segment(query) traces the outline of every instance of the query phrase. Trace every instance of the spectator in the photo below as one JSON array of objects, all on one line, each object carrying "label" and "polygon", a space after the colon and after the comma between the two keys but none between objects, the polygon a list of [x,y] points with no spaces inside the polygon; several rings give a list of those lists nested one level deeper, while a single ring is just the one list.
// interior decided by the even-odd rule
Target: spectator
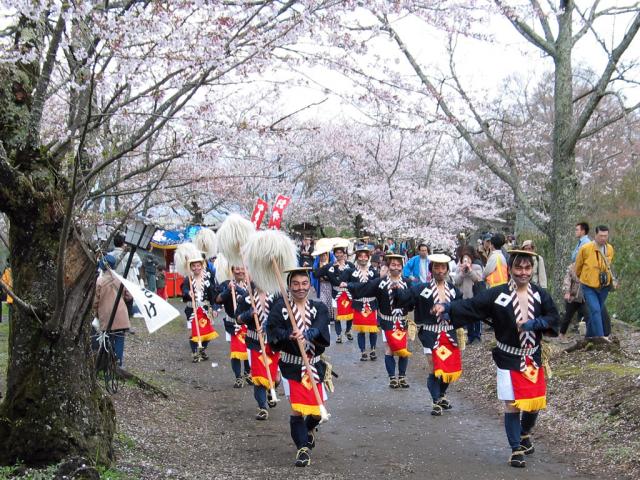
[{"label": "spectator", "polygon": [[483,238],[479,238],[477,241],[477,251],[478,257],[483,267],[487,264],[486,263],[488,256],[487,252],[485,250]]},{"label": "spectator", "polygon": [[[475,295],[477,282],[482,282],[482,266],[476,262],[477,258],[474,248],[470,246],[466,246],[461,249],[459,254],[460,260],[455,269],[454,274],[454,281],[456,286],[462,291],[463,299],[471,298]],[[466,325],[469,342],[470,345],[475,341],[481,342],[482,321],[478,321]]]},{"label": "spectator", "polygon": [[485,281],[488,288],[490,288],[507,283],[508,279],[507,264],[506,260],[501,250],[505,243],[505,239],[504,235],[500,233],[496,233],[491,237],[488,245],[489,247],[489,254],[486,265],[483,272]]},{"label": "spectator", "polygon": [[[536,284],[543,288],[547,289],[547,278],[544,260],[542,256],[538,254],[537,256],[533,256],[534,263],[532,275],[531,282]],[[535,252],[535,246],[532,240],[525,240],[522,245],[521,249],[528,251]]]},{"label": "spectator", "polygon": [[576,272],[581,284],[585,300],[589,310],[589,321],[587,325],[587,337],[602,338],[609,340],[605,336],[603,315],[606,299],[611,288],[616,286],[616,281],[611,268],[614,256],[614,248],[608,243],[609,231],[608,227],[602,224],[596,228],[595,240],[580,247],[576,260]]},{"label": "spectator", "polygon": [[563,294],[565,302],[565,313],[560,326],[560,330],[559,339],[562,343],[566,343],[566,333],[573,317],[576,312],[579,314],[579,318],[588,323],[588,309],[585,301],[580,282],[576,274],[575,267],[575,263],[571,263],[568,268],[563,283]]},{"label": "spectator", "polygon": [[313,249],[313,245],[311,237],[304,237],[302,243],[300,250],[299,257],[299,266],[304,267],[313,267],[314,259],[312,255]]},{"label": "spectator", "polygon": [[161,265],[157,267],[156,280],[156,293],[162,298],[166,300],[167,298],[166,286],[165,267]]},{"label": "spectator", "polygon": [[[116,300],[118,290],[120,286],[120,282],[113,276],[112,271],[116,266],[117,260],[112,254],[107,254],[101,261],[99,266],[103,273],[97,280],[93,306],[96,315],[99,321],[100,330],[103,331],[107,330],[109,319]],[[115,354],[117,359],[118,365],[123,366],[125,336],[126,332],[130,329],[130,321],[125,301],[132,301],[133,299],[130,293],[125,289],[122,296],[119,301],[113,323],[108,333]]]},{"label": "spectator", "polygon": [[590,242],[590,239],[588,235],[589,231],[589,224],[585,222],[581,222],[575,225],[575,236],[578,240],[578,242],[572,253],[571,260],[574,263],[576,260],[579,251],[581,247]]},{"label": "spectator", "polygon": [[[126,251],[125,238],[120,232],[114,236],[114,249],[108,254],[114,257],[116,262],[114,270],[120,275],[124,277],[124,271],[129,258],[130,253]],[[143,265],[137,253],[134,253],[129,271],[126,277],[126,279],[136,284],[140,283],[139,274],[139,268]],[[128,300],[125,300],[129,316],[139,315],[139,309],[134,304],[132,299]]]},{"label": "spectator", "polygon": [[142,268],[143,266],[146,281],[146,285],[147,289],[153,292],[157,291],[156,279],[157,269],[160,263],[155,255],[150,251],[144,258]]},{"label": "spectator", "polygon": [[[9,288],[13,289],[12,272],[11,268],[9,263],[7,261],[7,265],[3,272],[2,276],[2,280]],[[6,302],[7,306],[8,314],[8,322],[11,322],[13,303],[13,298],[6,292],[2,289],[3,293],[5,294],[3,298],[7,298],[2,302]],[[1,309],[0,311],[0,323],[2,320]],[[1,302],[0,305],[1,308]]]},{"label": "spectator", "polygon": [[416,282],[425,283],[430,280],[431,276],[429,270],[429,261],[427,257],[430,253],[430,249],[426,243],[420,243],[418,246],[418,254],[410,259],[403,268],[403,276],[408,278],[412,282]]}]

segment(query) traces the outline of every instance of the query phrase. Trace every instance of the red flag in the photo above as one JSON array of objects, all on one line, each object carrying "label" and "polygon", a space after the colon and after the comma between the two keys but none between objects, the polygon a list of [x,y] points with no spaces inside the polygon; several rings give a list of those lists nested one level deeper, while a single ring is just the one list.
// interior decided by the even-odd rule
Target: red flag
[{"label": "red flag", "polygon": [[283,195],[279,194],[276,200],[268,226],[269,229],[273,229],[280,230],[283,215],[283,211],[290,202],[290,198]]},{"label": "red flag", "polygon": [[259,197],[256,201],[251,218],[251,220],[257,230],[259,229],[268,208],[268,203],[260,198]]}]

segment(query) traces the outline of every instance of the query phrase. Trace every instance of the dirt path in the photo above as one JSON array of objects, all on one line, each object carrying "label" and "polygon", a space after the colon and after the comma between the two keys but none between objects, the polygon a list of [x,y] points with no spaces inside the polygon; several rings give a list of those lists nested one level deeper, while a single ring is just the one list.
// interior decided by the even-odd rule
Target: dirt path
[{"label": "dirt path", "polygon": [[355,342],[332,346],[328,353],[340,377],[328,404],[332,419],[321,427],[310,467],[304,470],[293,467],[295,449],[289,435],[289,407],[284,397],[265,423],[254,421],[256,407],[251,388],[232,389],[233,378],[228,361],[228,347],[222,336],[210,344],[210,362],[195,364],[190,363],[186,334],[181,322],[175,322],[150,336],[140,324],[135,335],[127,337],[126,366],[168,391],[171,398],[165,401],[126,384],[115,397],[120,432],[117,437],[118,469],[133,478],[262,478],[291,475],[297,478],[379,478],[391,476],[410,479],[437,477],[441,479],[534,479],[589,478],[577,474],[560,459],[553,456],[548,445],[536,441],[536,453],[529,457],[526,470],[513,469],[506,464],[508,453],[501,417],[476,405],[472,399],[464,398],[455,385],[448,392],[455,409],[439,418],[429,415],[426,375],[419,355],[413,355],[408,374],[411,388],[407,390],[388,389],[383,359],[373,362],[360,362]]}]

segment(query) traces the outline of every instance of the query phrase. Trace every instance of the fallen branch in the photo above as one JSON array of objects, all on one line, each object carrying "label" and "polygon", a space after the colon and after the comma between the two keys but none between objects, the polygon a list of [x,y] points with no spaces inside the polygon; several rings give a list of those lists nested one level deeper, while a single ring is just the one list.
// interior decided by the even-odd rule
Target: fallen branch
[{"label": "fallen branch", "polygon": [[136,375],[118,366],[116,368],[116,374],[119,379],[126,380],[131,380],[136,383],[139,388],[149,391],[163,398],[168,399],[169,395],[157,387],[147,382]]}]

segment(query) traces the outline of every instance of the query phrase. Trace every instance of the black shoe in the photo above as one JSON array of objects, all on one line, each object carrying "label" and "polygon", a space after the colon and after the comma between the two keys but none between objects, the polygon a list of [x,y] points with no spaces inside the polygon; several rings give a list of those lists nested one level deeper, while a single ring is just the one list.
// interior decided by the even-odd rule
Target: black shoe
[{"label": "black shoe", "polygon": [[201,359],[204,361],[209,359],[208,355],[207,355],[205,350],[201,350],[199,354],[200,354]]},{"label": "black shoe", "polygon": [[192,363],[198,363],[202,361],[202,359],[199,353],[197,352],[196,352],[192,354]]},{"label": "black shoe", "polygon": [[233,386],[233,388],[243,388],[244,384],[244,379],[241,377],[237,377]]},{"label": "black shoe", "polygon": [[431,416],[442,416],[442,414],[443,410],[441,406],[436,403],[433,403],[432,406]]},{"label": "black shoe", "polygon": [[448,410],[452,409],[452,406],[450,402],[443,396],[436,402],[439,406],[441,406],[443,410]]},{"label": "black shoe", "polygon": [[513,451],[510,457],[509,462],[510,466],[517,468],[524,468],[526,465],[524,452],[520,450],[515,450],[517,451]]},{"label": "black shoe", "polygon": [[339,344],[343,343],[342,336],[343,335],[337,335],[336,342],[334,343]]},{"label": "black shoe", "polygon": [[405,376],[399,376],[398,379],[399,387],[405,389],[411,388]]},{"label": "black shoe", "polygon": [[372,362],[373,361],[377,360],[377,356],[375,350],[371,350],[370,355],[369,353],[369,358]]},{"label": "black shoe", "polygon": [[302,447],[297,451],[295,465],[297,467],[305,467],[310,465],[310,451],[308,447]]},{"label": "black shoe", "polygon": [[399,387],[399,383],[398,379],[395,378],[397,377],[389,377],[389,388],[394,389],[400,388]]},{"label": "black shoe", "polygon": [[316,444],[315,437],[315,429],[313,430],[308,432],[308,438],[306,447],[309,449],[313,449],[314,448]]},{"label": "black shoe", "polygon": [[268,411],[265,409],[260,408],[255,418],[256,420],[263,421],[268,419]]},{"label": "black shoe", "polygon": [[253,382],[252,377],[250,373],[245,373],[243,378],[247,385],[253,385]]},{"label": "black shoe", "polygon": [[352,331],[348,331],[347,330],[346,335],[347,340],[351,341],[353,340],[353,336],[351,332]]},{"label": "black shoe", "polygon": [[520,441],[520,451],[522,451],[525,455],[529,455],[535,452],[535,449],[531,442],[530,435],[522,435]]},{"label": "black shoe", "polygon": [[368,361],[369,357],[366,352],[362,352],[361,354],[360,361]]}]

